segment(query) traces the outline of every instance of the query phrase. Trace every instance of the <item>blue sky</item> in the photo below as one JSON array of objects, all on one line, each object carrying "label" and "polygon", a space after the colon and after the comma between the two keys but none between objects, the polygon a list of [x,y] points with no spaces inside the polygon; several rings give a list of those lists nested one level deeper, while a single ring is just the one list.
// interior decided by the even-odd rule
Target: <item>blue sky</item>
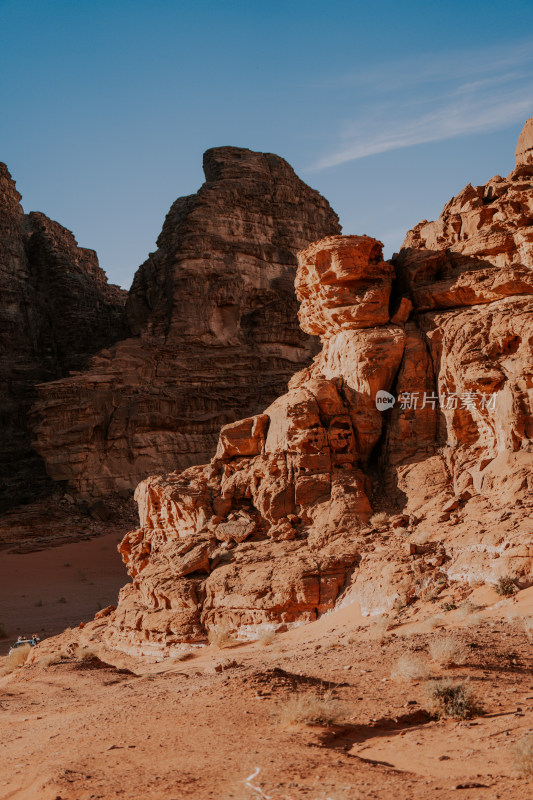
[{"label": "blue sky", "polygon": [[136,268],[153,249],[166,212],[175,197],[195,192],[203,181],[202,152],[209,147],[228,144],[277,153],[287,159],[305,181],[322,192],[339,214],[345,233],[370,234],[385,242],[387,256],[399,247],[406,231],[423,218],[436,218],[445,202],[468,182],[479,183],[512,170],[516,141],[525,119],[533,115],[533,3],[529,0],[511,0],[507,3],[475,0],[358,2],[301,0],[171,2],[167,0],[0,0],[1,51],[0,56],[0,154],[17,182],[25,211],[41,210],[73,231],[80,245],[95,248],[110,280],[128,288]]}]

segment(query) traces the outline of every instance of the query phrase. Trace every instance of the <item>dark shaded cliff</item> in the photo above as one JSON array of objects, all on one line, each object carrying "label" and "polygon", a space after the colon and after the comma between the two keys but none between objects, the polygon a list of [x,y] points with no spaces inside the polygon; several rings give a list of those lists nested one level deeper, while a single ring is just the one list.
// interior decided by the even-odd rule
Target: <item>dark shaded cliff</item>
[{"label": "dark shaded cliff", "polygon": [[21,197],[5,165],[0,163],[0,506],[0,510],[35,497],[51,485],[41,458],[33,448],[28,412],[36,396],[36,384],[65,376],[72,370],[83,369],[91,355],[124,336],[124,307],[126,292],[108,283],[94,251],[78,247],[71,232],[39,212],[25,215],[20,204]]}]

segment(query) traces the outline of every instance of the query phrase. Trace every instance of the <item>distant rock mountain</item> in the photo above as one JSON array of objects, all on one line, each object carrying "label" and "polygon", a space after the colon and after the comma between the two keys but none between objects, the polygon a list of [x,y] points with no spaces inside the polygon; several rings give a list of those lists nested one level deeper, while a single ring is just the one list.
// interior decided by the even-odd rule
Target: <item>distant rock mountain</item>
[{"label": "distant rock mountain", "polygon": [[221,426],[259,410],[284,391],[291,376],[311,359],[317,348],[316,339],[303,332],[298,325],[295,293],[296,253],[313,241],[340,231],[338,218],[325,199],[300,180],[288,163],[278,156],[232,147],[209,149],[204,156],[205,182],[196,195],[180,198],[171,207],[157,242],[157,249],[137,271],[126,303],[130,337],[97,354],[83,373],[41,385],[33,413],[36,448],[44,460],[48,474],[81,495],[96,496],[134,489],[140,480],[153,473],[183,468],[212,458]]},{"label": "distant rock mountain", "polygon": [[5,164],[0,163],[0,510],[33,498],[51,486],[42,459],[32,446],[33,436],[28,418],[28,410],[36,398],[36,384],[67,376],[70,371],[84,369],[91,355],[125,336],[124,309],[127,293],[108,282],[94,251],[79,247],[70,231],[40,213],[25,215],[20,204],[21,198]]}]

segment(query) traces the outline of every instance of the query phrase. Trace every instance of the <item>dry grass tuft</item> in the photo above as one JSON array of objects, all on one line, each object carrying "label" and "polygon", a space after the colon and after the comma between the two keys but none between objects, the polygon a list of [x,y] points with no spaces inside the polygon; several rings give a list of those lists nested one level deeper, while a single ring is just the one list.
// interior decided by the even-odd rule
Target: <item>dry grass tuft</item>
[{"label": "dry grass tuft", "polygon": [[467,681],[463,682],[456,682],[449,680],[430,681],[426,688],[428,712],[439,718],[469,719],[482,710],[472,694]]},{"label": "dry grass tuft", "polygon": [[386,635],[392,623],[391,619],[388,615],[384,614],[376,618],[371,624],[369,630],[371,638],[381,644],[385,641]]},{"label": "dry grass tuft", "polygon": [[429,653],[432,660],[445,668],[454,665],[460,665],[465,663],[468,653],[466,646],[461,642],[452,636],[446,635],[439,635],[429,642]]},{"label": "dry grass tuft", "polygon": [[27,644],[17,648],[3,660],[2,666],[0,668],[0,678],[11,673],[18,667],[22,666],[26,661],[32,649],[31,645]]},{"label": "dry grass tuft", "polygon": [[62,663],[65,660],[69,658],[69,654],[65,651],[61,651],[53,653],[43,656],[38,663],[45,668]]},{"label": "dry grass tuft", "polygon": [[469,600],[466,600],[459,605],[457,617],[461,619],[465,619],[472,614],[477,613],[480,609],[480,607],[476,605]]},{"label": "dry grass tuft", "polygon": [[268,646],[274,643],[276,636],[276,632],[273,630],[265,630],[261,632],[256,641],[263,646]]},{"label": "dry grass tuft", "polygon": [[279,705],[275,712],[275,717],[280,724],[285,725],[298,723],[309,724],[319,724],[330,725],[335,723],[344,716],[346,712],[342,703],[329,692],[321,696],[308,692],[300,692],[291,695]]},{"label": "dry grass tuft", "polygon": [[404,537],[409,535],[410,533],[409,528],[398,527],[393,529],[393,534]]},{"label": "dry grass tuft", "polygon": [[530,778],[533,777],[533,733],[528,733],[521,738],[512,748],[512,762],[514,770],[521,776]]},{"label": "dry grass tuft", "polygon": [[231,633],[231,627],[225,623],[219,623],[208,630],[208,640],[210,645],[220,648],[223,648],[231,646],[237,642]]},{"label": "dry grass tuft", "polygon": [[374,527],[379,527],[383,526],[387,524],[389,519],[389,515],[385,512],[378,512],[373,514],[369,520],[370,524]]},{"label": "dry grass tuft", "polygon": [[399,658],[391,673],[391,677],[397,680],[401,680],[406,682],[427,679],[429,675],[429,668],[424,658],[420,655],[414,652],[408,651]]},{"label": "dry grass tuft", "polygon": [[517,591],[517,587],[514,578],[509,575],[501,576],[495,584],[493,585],[495,590],[498,595],[507,597],[513,595]]},{"label": "dry grass tuft", "polygon": [[423,545],[427,543],[431,540],[432,536],[431,532],[427,531],[421,531],[417,532],[413,540],[415,544],[419,545]]},{"label": "dry grass tuft", "polygon": [[477,625],[483,622],[483,618],[480,614],[481,607],[473,603],[469,599],[460,604],[457,614],[458,621],[464,622],[467,626],[473,625]]},{"label": "dry grass tuft", "polygon": [[77,646],[74,651],[74,655],[77,661],[84,662],[93,660],[98,658],[98,653],[94,648]]}]

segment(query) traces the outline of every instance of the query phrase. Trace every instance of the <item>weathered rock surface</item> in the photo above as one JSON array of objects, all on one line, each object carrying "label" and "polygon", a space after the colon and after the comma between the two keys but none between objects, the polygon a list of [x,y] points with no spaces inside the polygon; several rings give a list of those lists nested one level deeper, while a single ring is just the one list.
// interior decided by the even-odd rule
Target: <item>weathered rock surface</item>
[{"label": "weathered rock surface", "polygon": [[299,328],[294,283],[297,251],[319,238],[339,232],[338,218],[325,200],[296,176],[289,164],[277,156],[230,147],[209,149],[203,157],[206,181],[196,195],[177,199],[168,213],[155,251],[137,271],[129,295],[126,311],[133,336],[98,354],[85,373],[41,386],[35,409],[37,448],[45,460],[48,473],[81,494],[100,495],[135,488],[140,479],[162,470],[180,469],[209,460],[214,453],[221,426],[257,412],[283,392],[293,373],[311,360],[318,343]]},{"label": "weathered rock surface", "polygon": [[[304,328],[322,331],[323,349],[310,366],[290,379],[289,392],[277,400],[262,414],[222,428],[218,450],[210,465],[143,481],[136,491],[142,527],[125,538],[120,548],[134,582],[122,590],[119,607],[108,630],[109,641],[125,648],[150,653],[183,641],[203,640],[207,628],[222,620],[240,626],[311,620],[333,606],[349,570],[359,560],[364,541],[361,532],[371,513],[366,468],[383,429],[384,416],[373,404],[376,391],[390,388],[402,358],[405,334],[400,326],[388,323],[388,304],[393,269],[381,259],[381,243],[367,237],[330,237],[300,253],[296,285]],[[375,297],[381,298],[377,315],[384,325],[365,328],[367,307]],[[316,270],[328,260],[328,269]]]},{"label": "weathered rock surface", "polygon": [[[533,311],[532,282],[533,167],[520,159],[508,179],[494,178],[484,187],[469,187],[448,203],[437,222],[424,222],[411,231],[395,261],[396,283],[389,265],[382,261],[380,243],[365,237],[329,237],[300,252],[296,284],[303,329],[321,335],[322,349],[312,364],[291,378],[288,392],[261,413],[222,428],[217,452],[209,465],[143,481],[136,490],[142,526],[124,538],[120,548],[133,582],[122,589],[118,608],[110,617],[104,637],[109,645],[133,653],[161,656],[183,641],[204,641],[208,629],[221,621],[245,633],[260,625],[280,626],[314,619],[340,602],[359,602],[364,614],[389,611],[395,601],[407,602],[439,591],[451,581],[491,580],[509,573],[522,585],[533,583],[533,552],[530,526],[533,491]],[[386,412],[375,407],[378,389],[398,398]],[[373,510],[387,511],[383,518],[367,523]]]},{"label": "weathered rock surface", "polygon": [[[521,154],[532,129],[529,119],[520,138],[515,169],[506,179],[497,176],[481,187],[468,186],[447,204],[437,222],[422,222],[409,233],[395,262],[400,286],[410,297],[416,313],[417,335],[423,337],[429,368],[421,370],[418,379],[412,374],[399,375],[398,391],[418,391],[418,406],[423,405],[424,391],[438,395],[432,420],[421,429],[418,409],[411,409],[408,416],[417,421],[417,437],[423,436],[419,453],[434,439],[444,448],[445,469],[441,471],[440,484],[451,486],[456,495],[487,491],[495,461],[503,457],[518,465],[531,458],[533,365],[532,361],[533,261],[533,164],[526,164]],[[413,491],[400,480],[411,505],[414,501]],[[390,440],[398,436],[391,425]],[[413,483],[421,483],[418,473]]]},{"label": "weathered rock surface", "polygon": [[124,336],[124,306],[127,293],[108,283],[94,251],[79,247],[70,231],[40,213],[25,215],[20,204],[21,198],[5,165],[0,164],[0,361],[0,509],[31,499],[50,485],[42,460],[32,446],[31,427],[28,422],[28,411],[36,396],[35,384],[65,376],[72,370],[83,369],[91,355]]}]

